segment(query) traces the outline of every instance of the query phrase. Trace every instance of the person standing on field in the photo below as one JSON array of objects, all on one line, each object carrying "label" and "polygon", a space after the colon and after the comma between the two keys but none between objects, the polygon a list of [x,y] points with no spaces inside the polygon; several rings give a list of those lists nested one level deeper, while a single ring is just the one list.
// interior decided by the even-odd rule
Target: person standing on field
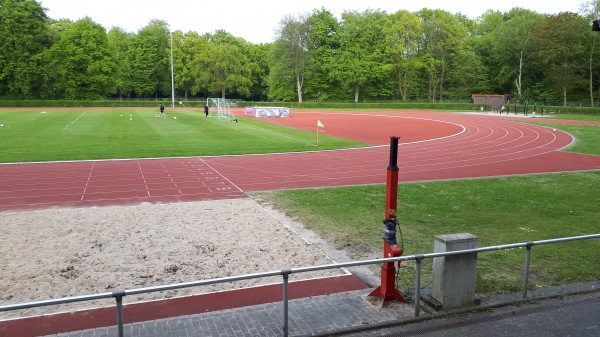
[{"label": "person standing on field", "polygon": [[205,105],[204,108],[205,118],[208,117],[209,112],[209,108],[208,105]]},{"label": "person standing on field", "polygon": [[[159,107],[160,115],[165,118],[166,118],[166,115],[164,113],[164,105],[161,103]],[[156,115],[156,117],[159,117],[159,115]]]}]

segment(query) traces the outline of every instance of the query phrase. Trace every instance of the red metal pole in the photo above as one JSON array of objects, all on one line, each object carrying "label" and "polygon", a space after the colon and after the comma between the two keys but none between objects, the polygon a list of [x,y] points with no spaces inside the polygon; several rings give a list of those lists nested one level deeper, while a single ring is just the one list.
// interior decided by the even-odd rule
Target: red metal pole
[{"label": "red metal pole", "polygon": [[[398,177],[397,154],[399,137],[391,137],[390,150],[390,161],[387,170],[386,195],[386,204],[384,226],[384,258],[401,256],[403,251],[398,245],[396,237],[397,197]],[[393,262],[387,262],[382,264],[381,285],[368,295],[382,298],[382,303],[382,308],[387,300],[396,300],[402,302],[407,302],[406,300],[395,287],[396,268]]]},{"label": "red metal pole", "polygon": [[397,165],[397,159],[398,137],[391,137],[390,148],[390,161],[387,170],[386,195],[386,202],[385,219],[396,218],[395,214],[397,207],[397,195],[398,177],[398,173],[399,169]]}]

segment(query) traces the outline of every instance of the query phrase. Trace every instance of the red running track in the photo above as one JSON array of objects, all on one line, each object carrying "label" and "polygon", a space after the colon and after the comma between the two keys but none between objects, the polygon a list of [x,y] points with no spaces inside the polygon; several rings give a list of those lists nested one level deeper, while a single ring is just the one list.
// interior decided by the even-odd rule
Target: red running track
[{"label": "red running track", "polygon": [[375,145],[374,147],[348,150],[262,155],[162,159],[98,161],[0,165],[0,211],[53,207],[74,207],[205,200],[246,197],[245,192],[278,189],[307,188],[385,183],[389,154],[389,136],[400,136],[398,159],[400,181],[432,180],[590,170],[600,170],[600,157],[560,152],[575,140],[568,134],[545,127],[517,122],[531,119],[494,115],[438,113],[430,112],[356,113],[292,112],[292,118],[265,119],[270,122],[315,131],[317,119],[326,126],[318,131],[330,135],[352,139]]}]

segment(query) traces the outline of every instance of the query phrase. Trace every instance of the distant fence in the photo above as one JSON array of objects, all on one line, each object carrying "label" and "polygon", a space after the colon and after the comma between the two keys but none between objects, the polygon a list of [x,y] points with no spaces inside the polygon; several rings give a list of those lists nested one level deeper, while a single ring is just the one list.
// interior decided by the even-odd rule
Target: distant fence
[{"label": "distant fence", "polygon": [[214,284],[269,277],[282,276],[283,290],[283,316],[282,320],[283,328],[283,336],[289,336],[288,285],[289,275],[300,273],[365,265],[379,264],[387,262],[394,262],[414,260],[416,262],[415,283],[415,316],[419,316],[420,312],[421,264],[422,260],[427,259],[465,254],[521,248],[526,248],[525,264],[523,274],[523,298],[527,298],[527,289],[531,249],[533,246],[591,239],[600,239],[600,234],[587,235],[571,237],[485,247],[474,249],[445,252],[414,255],[372,260],[365,260],[306,267],[285,269],[274,271],[205,280],[150,287],[127,290],[119,290],[111,292],[24,303],[0,306],[0,312],[70,303],[89,301],[101,299],[114,298],[116,302],[118,335],[124,337],[122,301],[124,296],[135,295],[209,285]]}]

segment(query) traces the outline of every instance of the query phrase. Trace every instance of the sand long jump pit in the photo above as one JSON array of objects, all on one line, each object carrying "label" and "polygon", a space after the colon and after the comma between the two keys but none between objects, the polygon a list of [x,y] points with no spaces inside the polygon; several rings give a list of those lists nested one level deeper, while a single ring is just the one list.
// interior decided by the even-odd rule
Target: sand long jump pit
[{"label": "sand long jump pit", "polygon": [[[322,250],[308,243],[254,200],[248,198],[241,199],[127,206],[76,208],[58,208],[0,213],[0,305],[109,292],[122,289],[131,289],[292,268],[333,263]],[[281,283],[281,276],[182,289],[173,291],[125,297],[124,302],[128,303],[277,283]],[[114,300],[94,301],[0,313],[0,320],[19,317],[105,306],[114,306]],[[291,275],[290,281],[304,279],[342,275],[345,271],[337,269],[325,271]]]}]

